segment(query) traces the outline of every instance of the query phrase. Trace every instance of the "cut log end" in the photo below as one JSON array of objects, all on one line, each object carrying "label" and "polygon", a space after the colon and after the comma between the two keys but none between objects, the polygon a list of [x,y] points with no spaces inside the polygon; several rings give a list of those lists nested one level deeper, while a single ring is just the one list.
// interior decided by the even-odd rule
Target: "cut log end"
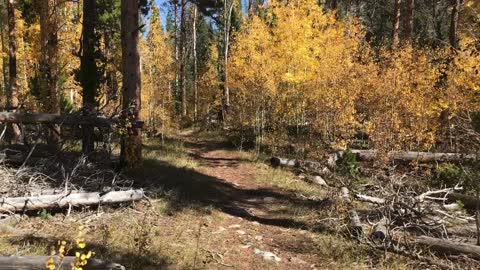
[{"label": "cut log end", "polygon": [[358,239],[362,238],[363,234],[363,229],[362,224],[359,217],[358,213],[354,210],[349,210],[348,212],[349,224],[349,228],[352,235],[353,236]]},{"label": "cut log end", "polygon": [[273,168],[277,168],[280,167],[281,162],[280,158],[276,157],[272,157],[270,160],[270,163]]}]

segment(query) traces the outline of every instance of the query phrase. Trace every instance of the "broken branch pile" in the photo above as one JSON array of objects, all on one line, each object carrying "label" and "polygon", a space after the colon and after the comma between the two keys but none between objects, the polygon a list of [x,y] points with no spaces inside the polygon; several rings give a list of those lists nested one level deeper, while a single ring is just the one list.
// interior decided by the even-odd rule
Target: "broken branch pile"
[{"label": "broken branch pile", "polygon": [[[347,209],[347,226],[349,234],[362,243],[384,250],[395,252],[405,256],[407,255],[436,265],[441,268],[451,268],[441,260],[433,259],[429,256],[420,256],[416,251],[416,247],[427,248],[437,253],[453,256],[459,255],[472,260],[480,260],[480,247],[469,241],[476,233],[475,218],[471,213],[477,211],[480,204],[480,199],[460,192],[463,188],[458,185],[451,188],[418,192],[419,186],[410,187],[403,179],[401,185],[392,174],[392,178],[383,176],[377,179],[383,183],[376,185],[364,185],[369,187],[364,194],[350,190],[345,186],[339,187],[336,193]],[[292,169],[297,172],[311,174],[299,176],[307,182],[316,183],[315,179],[316,175],[332,176],[329,174],[321,174],[343,157],[344,151],[330,155],[324,163],[272,157],[270,161],[272,167],[278,167]],[[476,160],[477,156],[453,153],[401,152],[391,152],[390,159],[401,161],[435,162],[448,161],[469,161]],[[370,160],[376,158],[380,153],[375,150],[351,150],[359,160]],[[354,200],[373,205],[371,209],[356,210]],[[329,189],[334,188],[339,181],[333,181]]]}]

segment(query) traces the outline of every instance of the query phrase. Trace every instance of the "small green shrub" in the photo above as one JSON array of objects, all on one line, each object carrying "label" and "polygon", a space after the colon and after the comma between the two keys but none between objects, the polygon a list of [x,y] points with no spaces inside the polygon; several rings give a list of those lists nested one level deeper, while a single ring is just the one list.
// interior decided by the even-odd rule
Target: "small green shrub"
[{"label": "small green shrub", "polygon": [[46,220],[50,220],[52,217],[52,216],[46,209],[42,209],[39,213],[39,217],[42,219]]},{"label": "small green shrub", "polygon": [[348,149],[347,149],[343,157],[343,161],[342,163],[344,172],[350,176],[351,177],[357,179],[360,175],[360,163],[357,159],[356,155],[353,153]]},{"label": "small green shrub", "polygon": [[445,163],[438,166],[435,173],[435,185],[452,187],[459,183],[463,183],[466,180],[467,176],[464,170],[458,166],[454,164],[450,163]]}]

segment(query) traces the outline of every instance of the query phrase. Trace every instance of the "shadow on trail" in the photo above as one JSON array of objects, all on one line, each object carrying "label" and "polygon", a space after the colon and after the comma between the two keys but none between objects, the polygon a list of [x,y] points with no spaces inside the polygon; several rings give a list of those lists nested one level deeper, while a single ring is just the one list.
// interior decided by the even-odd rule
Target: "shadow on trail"
[{"label": "shadow on trail", "polygon": [[[330,205],[330,200],[309,200],[300,198],[293,193],[271,188],[251,188],[241,187],[222,179],[203,174],[192,169],[176,167],[166,162],[155,159],[146,159],[143,169],[132,174],[136,185],[155,191],[149,196],[165,197],[168,203],[166,212],[172,214],[185,208],[200,208],[211,206],[227,214],[263,224],[289,228],[297,228],[315,231],[325,231],[323,227],[314,227],[287,217],[294,215],[294,211],[299,207],[319,210]],[[271,217],[276,215],[266,207],[265,197],[277,205],[289,206],[285,213],[280,217]],[[216,147],[205,146],[201,143],[202,150],[195,146],[194,156],[201,165],[205,158],[200,153],[204,151],[222,150]],[[228,158],[227,166],[238,166],[240,159]],[[255,215],[252,210],[259,210],[267,215]],[[164,196],[171,193],[175,196]],[[231,161],[236,164],[229,165]],[[209,160],[214,158],[206,158]]]}]

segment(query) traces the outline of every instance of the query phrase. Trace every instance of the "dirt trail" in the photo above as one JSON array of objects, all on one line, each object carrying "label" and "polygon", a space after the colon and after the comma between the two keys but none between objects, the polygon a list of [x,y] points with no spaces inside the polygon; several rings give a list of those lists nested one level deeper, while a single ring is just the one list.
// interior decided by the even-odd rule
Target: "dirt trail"
[{"label": "dirt trail", "polygon": [[[306,226],[292,217],[294,209],[288,209],[296,204],[303,205],[310,203],[299,198],[295,195],[271,186],[259,184],[255,179],[258,173],[258,166],[245,160],[239,152],[226,149],[221,143],[197,139],[189,135],[182,135],[182,139],[189,155],[199,163],[198,171],[228,186],[228,192],[224,192],[216,198],[204,198],[222,209],[226,217],[221,224],[215,224],[212,234],[224,234],[224,238],[219,245],[225,245],[225,240],[232,249],[224,259],[225,265],[229,265],[236,269],[277,269],[317,269],[314,262],[318,261],[315,244],[312,239],[313,233],[306,230]],[[225,268],[219,265],[220,269]]]}]

